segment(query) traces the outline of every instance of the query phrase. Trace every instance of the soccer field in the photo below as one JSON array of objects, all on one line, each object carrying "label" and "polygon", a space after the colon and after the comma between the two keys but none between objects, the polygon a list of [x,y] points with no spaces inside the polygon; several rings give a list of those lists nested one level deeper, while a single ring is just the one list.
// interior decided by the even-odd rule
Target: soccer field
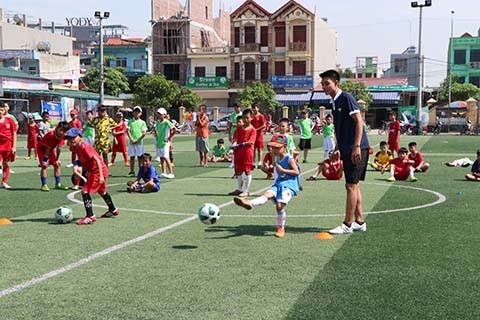
[{"label": "soccer field", "polygon": [[[55,209],[63,205],[72,206],[76,220],[85,215],[79,192],[52,190],[48,193],[40,191],[39,169],[35,160],[23,160],[25,139],[19,141],[19,159],[11,166],[15,173],[10,176],[11,190],[0,189],[0,217],[8,217],[14,224],[0,226],[0,319],[276,319],[480,319],[479,238],[477,231],[480,184],[463,180],[470,168],[447,168],[442,162],[467,157],[474,159],[480,140],[473,136],[401,136],[401,146],[415,140],[432,168],[426,173],[417,173],[418,182],[386,182],[387,176],[369,170],[361,187],[368,232],[337,236],[330,240],[317,240],[314,235],[338,225],[343,221],[345,194],[343,181],[305,181],[323,157],[322,136],[315,136],[309,163],[301,164],[303,190],[287,205],[286,238],[275,238],[276,218],[274,206],[269,203],[249,211],[234,205],[227,193],[237,188],[227,164],[212,164],[207,168],[194,167],[198,160],[192,136],[175,136],[175,180],[162,180],[160,193],[132,194],[126,193],[127,169],[117,154],[117,166],[110,168],[113,177],[108,179],[110,193],[121,214],[113,219],[99,219],[94,225],[56,224],[54,217]],[[208,201],[221,207],[221,218],[215,225],[205,226],[196,217],[197,208]],[[260,170],[254,170],[252,190],[260,194],[271,184]],[[93,196],[97,218],[105,211],[104,203],[98,195]],[[71,169],[62,167],[62,183],[70,185]],[[377,150],[379,141],[385,137],[371,135],[368,140]],[[68,149],[63,148],[62,158],[64,165],[71,159]],[[146,140],[146,149],[153,153],[153,140]],[[217,140],[222,134],[210,137],[210,147]],[[53,171],[49,168],[49,184],[53,186]]]}]

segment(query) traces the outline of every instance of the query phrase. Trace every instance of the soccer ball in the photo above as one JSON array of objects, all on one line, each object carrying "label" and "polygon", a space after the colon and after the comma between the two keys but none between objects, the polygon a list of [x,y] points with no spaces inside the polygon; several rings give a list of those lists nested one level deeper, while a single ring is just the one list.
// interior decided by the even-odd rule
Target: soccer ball
[{"label": "soccer ball", "polygon": [[198,213],[198,217],[201,222],[205,224],[210,225],[215,224],[220,218],[220,209],[215,205],[210,203],[206,203],[199,208]]},{"label": "soccer ball", "polygon": [[73,212],[71,208],[67,206],[62,206],[55,211],[55,218],[58,223],[65,224],[71,222],[73,219]]}]

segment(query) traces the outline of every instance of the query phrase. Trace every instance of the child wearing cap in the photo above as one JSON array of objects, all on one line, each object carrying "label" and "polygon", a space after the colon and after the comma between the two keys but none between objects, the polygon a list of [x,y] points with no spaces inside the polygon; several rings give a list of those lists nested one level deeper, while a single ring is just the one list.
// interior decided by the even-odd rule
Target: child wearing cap
[{"label": "child wearing cap", "polygon": [[[118,216],[120,212],[115,206],[110,195],[107,192],[106,180],[108,176],[108,170],[107,166],[93,147],[82,141],[82,131],[76,127],[68,130],[65,136],[71,151],[76,153],[78,157],[74,164],[74,173],[85,181],[81,191],[84,205],[86,212],[86,216],[76,223],[79,225],[86,225],[94,223],[97,219],[93,212],[92,199],[89,193],[99,193],[109,208],[100,218],[108,218]],[[78,169],[80,166],[87,176],[83,176]]]},{"label": "child wearing cap", "polygon": [[172,140],[172,136],[171,134],[174,127],[173,123],[166,118],[168,112],[163,108],[159,108],[157,111],[157,120],[154,127],[156,140],[156,155],[160,158],[162,170],[160,177],[170,179],[174,178],[173,170],[169,155],[170,153],[170,148]]},{"label": "child wearing cap", "polygon": [[132,177],[136,177],[135,170],[135,158],[137,157],[140,164],[140,157],[143,155],[144,151],[143,139],[147,132],[147,126],[144,120],[141,119],[142,112],[142,108],[139,106],[135,106],[133,109],[133,114],[134,118],[129,120],[127,124],[127,134],[129,138],[128,154],[130,158],[130,173],[126,176]]},{"label": "child wearing cap", "polygon": [[343,169],[342,162],[339,158],[338,154],[336,154],[333,150],[329,152],[329,158],[319,163],[317,168],[313,175],[306,179],[308,181],[315,181],[320,173],[321,172],[324,177],[328,180],[340,180],[343,176]]},{"label": "child wearing cap", "polygon": [[31,158],[31,151],[33,148],[35,159],[38,159],[37,152],[37,142],[38,126],[36,123],[32,114],[31,113],[28,117],[27,132],[27,155],[24,160],[30,160]]},{"label": "child wearing cap", "polygon": [[117,124],[112,130],[113,138],[114,136],[113,143],[111,161],[108,166],[114,166],[117,152],[120,152],[123,156],[124,162],[126,167],[130,166],[128,158],[126,140],[126,135],[127,127],[124,121],[122,112],[117,112],[115,116],[115,120]]},{"label": "child wearing cap", "polygon": [[286,150],[288,139],[285,135],[279,134],[275,134],[267,145],[272,148],[272,158],[276,159],[275,162],[275,169],[277,173],[277,177],[274,184],[263,195],[252,200],[248,200],[243,198],[237,197],[234,198],[234,203],[250,211],[255,206],[263,205],[269,200],[275,201],[278,225],[275,236],[280,238],[285,236],[285,227],[286,215],[285,206],[289,203],[293,196],[297,195],[299,191],[298,178],[299,172],[297,164],[293,158]]}]

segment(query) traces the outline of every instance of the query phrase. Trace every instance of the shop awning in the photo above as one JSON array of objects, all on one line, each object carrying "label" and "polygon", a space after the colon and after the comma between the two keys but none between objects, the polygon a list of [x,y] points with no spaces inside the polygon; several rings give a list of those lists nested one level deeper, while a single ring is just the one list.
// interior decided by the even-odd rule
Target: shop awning
[{"label": "shop awning", "polygon": [[281,104],[285,106],[298,106],[309,105],[311,98],[312,94],[313,93],[310,92],[306,93],[302,93],[276,94],[276,95],[275,99]]},{"label": "shop awning", "polygon": [[312,97],[312,101],[314,105],[330,104],[331,102],[331,97],[324,92],[322,91],[316,91],[318,92],[314,92]]},{"label": "shop awning", "polygon": [[398,105],[398,104],[400,100],[400,92],[370,92],[373,97],[373,101],[372,104],[381,104],[383,105],[387,104],[394,105]]},{"label": "shop awning", "polygon": [[[74,98],[84,100],[99,100],[99,94],[95,93],[77,90],[63,90],[59,89],[51,90],[33,90],[11,89],[4,89],[5,93],[17,94],[21,94],[33,96],[57,97]],[[112,101],[116,101],[115,106],[124,104],[121,98],[113,96],[105,95],[104,100]]]}]

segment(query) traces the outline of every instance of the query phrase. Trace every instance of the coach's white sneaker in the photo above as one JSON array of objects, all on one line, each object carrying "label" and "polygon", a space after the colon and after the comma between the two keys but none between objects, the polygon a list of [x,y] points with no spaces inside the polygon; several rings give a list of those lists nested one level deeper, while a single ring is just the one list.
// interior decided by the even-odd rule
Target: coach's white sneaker
[{"label": "coach's white sneaker", "polygon": [[174,179],[175,177],[173,173],[169,173],[171,174],[165,174],[165,178],[170,179]]},{"label": "coach's white sneaker", "polygon": [[328,231],[331,234],[350,234],[353,232],[352,227],[349,227],[343,223],[341,225],[335,228]]},{"label": "coach's white sneaker", "polygon": [[367,229],[366,223],[364,221],[362,225],[358,224],[355,220],[352,224],[351,229],[354,231],[360,231],[365,232]]}]

